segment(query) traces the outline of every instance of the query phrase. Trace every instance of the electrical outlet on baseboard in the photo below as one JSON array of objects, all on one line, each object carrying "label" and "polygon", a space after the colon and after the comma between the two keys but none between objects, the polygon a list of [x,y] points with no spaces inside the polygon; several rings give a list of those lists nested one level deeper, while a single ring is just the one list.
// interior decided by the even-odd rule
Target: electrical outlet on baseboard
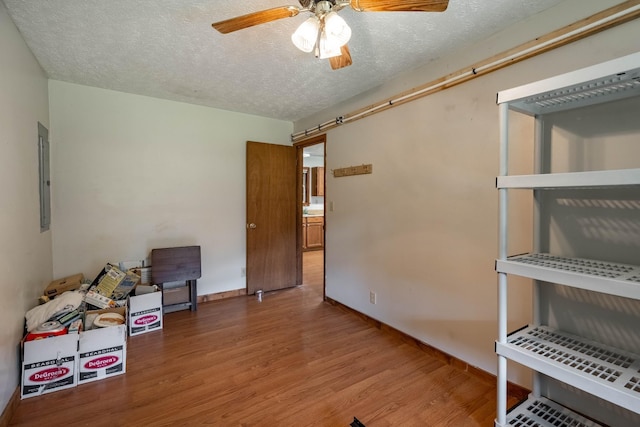
[{"label": "electrical outlet on baseboard", "polygon": [[377,297],[375,292],[371,291],[370,292],[369,299],[371,304],[376,304],[377,302]]},{"label": "electrical outlet on baseboard", "polygon": [[246,277],[246,267],[242,267],[241,270],[241,277]]}]

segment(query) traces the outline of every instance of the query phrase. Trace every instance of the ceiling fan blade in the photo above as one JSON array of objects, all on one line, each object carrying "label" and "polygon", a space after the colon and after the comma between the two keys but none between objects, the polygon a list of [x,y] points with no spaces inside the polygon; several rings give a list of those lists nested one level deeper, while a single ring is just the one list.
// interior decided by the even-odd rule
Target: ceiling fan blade
[{"label": "ceiling fan blade", "polygon": [[341,55],[339,56],[329,58],[330,63],[333,70],[335,70],[346,67],[352,64],[352,60],[349,49],[347,43],[341,47]]},{"label": "ceiling fan blade", "polygon": [[221,33],[225,34],[257,25],[274,21],[279,19],[297,16],[301,9],[295,6],[284,6],[265,10],[244,15],[211,24],[213,25],[211,26]]},{"label": "ceiling fan blade", "polygon": [[349,0],[349,4],[353,10],[364,12],[370,12],[383,11],[387,12],[402,11],[442,12],[447,9],[449,1],[447,0]]}]

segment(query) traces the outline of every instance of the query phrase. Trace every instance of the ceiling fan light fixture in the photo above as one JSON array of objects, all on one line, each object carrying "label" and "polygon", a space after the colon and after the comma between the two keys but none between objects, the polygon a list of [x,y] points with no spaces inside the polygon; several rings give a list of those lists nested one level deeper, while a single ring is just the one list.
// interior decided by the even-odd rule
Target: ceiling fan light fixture
[{"label": "ceiling fan light fixture", "polygon": [[297,48],[306,53],[314,53],[315,58],[328,58],[332,69],[336,70],[351,65],[352,60],[348,44],[353,31],[337,13],[343,9],[349,7],[356,12],[442,12],[447,9],[449,0],[298,0],[299,5],[282,6],[270,8],[213,23],[212,27],[222,34],[228,33],[286,18],[296,17],[301,13],[309,13],[314,15],[301,24],[291,36],[292,42]]},{"label": "ceiling fan light fixture", "polygon": [[329,12],[324,18],[324,30],[327,35],[327,37],[333,39],[338,43],[340,47],[346,44],[350,40],[352,32],[346,21],[335,12]]},{"label": "ceiling fan light fixture", "polygon": [[312,52],[316,43],[320,24],[317,18],[313,16],[304,21],[296,30],[291,37],[293,43],[297,48],[306,53]]}]

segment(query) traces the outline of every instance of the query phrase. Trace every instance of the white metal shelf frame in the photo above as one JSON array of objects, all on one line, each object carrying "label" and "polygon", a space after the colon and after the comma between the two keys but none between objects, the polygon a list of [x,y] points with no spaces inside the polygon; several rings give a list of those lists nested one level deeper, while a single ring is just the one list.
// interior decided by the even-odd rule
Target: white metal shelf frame
[{"label": "white metal shelf frame", "polygon": [[[497,97],[500,127],[500,152],[499,175],[495,182],[499,192],[499,242],[496,270],[498,274],[498,337],[495,348],[498,355],[497,414],[495,424],[500,427],[519,424],[507,423],[507,358],[513,358],[534,369],[538,366],[544,373],[551,365],[538,362],[535,358],[523,355],[508,342],[507,329],[507,274],[517,274],[537,280],[541,280],[598,291],[606,289],[608,293],[639,299],[638,283],[591,276],[582,272],[570,272],[548,266],[530,265],[507,258],[508,252],[508,190],[516,188],[530,189],[587,188],[611,186],[637,186],[640,182],[640,169],[514,176],[509,176],[508,160],[509,144],[509,110],[535,116],[538,128],[540,115],[579,108],[640,95],[640,52],[614,60],[500,92]],[[569,377],[567,382],[585,387],[598,395],[603,388],[581,380],[580,376],[570,371],[560,374],[560,378]],[[634,387],[640,388],[640,371],[631,379],[637,383]],[[608,285],[613,284],[612,290],[602,287],[603,279]],[[622,402],[625,408],[627,396],[615,400]],[[640,406],[640,400],[632,398],[633,404]],[[534,382],[534,393],[538,393]],[[546,425],[533,423],[524,425]],[[508,420],[514,420],[511,414]]]}]

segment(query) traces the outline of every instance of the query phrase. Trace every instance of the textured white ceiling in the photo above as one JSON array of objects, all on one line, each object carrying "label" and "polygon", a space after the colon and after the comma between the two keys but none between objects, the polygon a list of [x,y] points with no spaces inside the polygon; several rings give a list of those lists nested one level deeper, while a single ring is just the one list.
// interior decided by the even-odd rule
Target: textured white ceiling
[{"label": "textured white ceiling", "polygon": [[443,13],[393,12],[360,13],[347,8],[339,13],[352,28],[353,34],[349,45],[354,65],[333,72],[327,60],[320,60],[295,48],[290,39],[291,34],[308,16],[304,14],[223,35],[210,28],[212,22],[268,8],[298,3],[294,0],[32,0],[3,0],[11,16],[38,60],[51,79],[202,105],[291,121],[298,120],[381,84],[400,72],[418,67],[432,60],[469,45],[525,18],[557,4],[563,0],[450,0],[449,9]]}]

